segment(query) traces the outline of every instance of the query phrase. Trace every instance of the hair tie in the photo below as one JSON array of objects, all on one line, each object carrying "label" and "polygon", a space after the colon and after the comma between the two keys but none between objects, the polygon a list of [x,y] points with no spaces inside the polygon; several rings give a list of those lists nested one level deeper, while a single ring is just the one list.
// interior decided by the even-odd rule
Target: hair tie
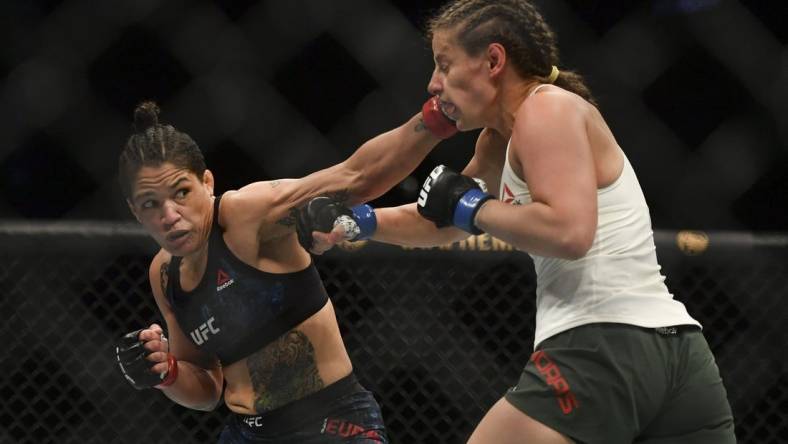
[{"label": "hair tie", "polygon": [[558,68],[554,65],[552,65],[551,73],[550,74],[547,79],[547,83],[552,84],[556,81],[559,76],[560,72]]}]

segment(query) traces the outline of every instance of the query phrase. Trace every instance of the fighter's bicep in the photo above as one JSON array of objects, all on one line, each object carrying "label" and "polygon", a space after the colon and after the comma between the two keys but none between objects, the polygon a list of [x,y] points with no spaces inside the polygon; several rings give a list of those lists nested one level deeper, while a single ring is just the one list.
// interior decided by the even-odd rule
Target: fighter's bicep
[{"label": "fighter's bicep", "polygon": [[512,149],[522,171],[533,201],[546,204],[570,220],[596,219],[596,175],[593,156],[585,127],[585,122],[581,114],[572,108],[570,103],[549,103],[538,109],[538,113],[531,112],[529,117],[520,122],[516,122],[512,136]]}]

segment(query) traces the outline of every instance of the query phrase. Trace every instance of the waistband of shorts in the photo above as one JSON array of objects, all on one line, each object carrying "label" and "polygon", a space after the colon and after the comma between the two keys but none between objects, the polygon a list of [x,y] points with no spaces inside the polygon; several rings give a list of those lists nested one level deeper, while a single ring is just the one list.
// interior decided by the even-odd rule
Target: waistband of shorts
[{"label": "waistband of shorts", "polygon": [[692,324],[682,324],[680,325],[666,326],[653,328],[653,331],[661,335],[666,336],[674,336],[682,333],[694,331],[701,331],[701,328],[699,326]]},{"label": "waistband of shorts", "polygon": [[334,401],[344,396],[365,390],[358,381],[355,374],[351,372],[350,374],[322,389],[307,396],[265,413],[258,415],[247,415],[233,412],[234,419],[241,426],[251,430],[260,430],[266,433],[275,433],[288,431],[314,419],[324,416],[328,413]]}]

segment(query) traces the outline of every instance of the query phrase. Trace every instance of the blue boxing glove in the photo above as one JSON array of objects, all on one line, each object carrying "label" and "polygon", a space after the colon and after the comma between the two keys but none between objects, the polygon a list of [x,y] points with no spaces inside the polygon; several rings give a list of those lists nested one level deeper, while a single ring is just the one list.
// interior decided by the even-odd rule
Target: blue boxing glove
[{"label": "blue boxing glove", "polygon": [[328,233],[332,231],[336,225],[342,225],[345,232],[347,240],[352,241],[364,240],[372,237],[377,227],[377,219],[373,208],[365,203],[351,208],[346,207],[342,201],[334,197],[320,196],[312,199],[303,207],[296,212],[296,227],[299,243],[309,252],[315,243],[311,232],[316,231]]},{"label": "blue boxing glove", "polygon": [[494,197],[487,193],[483,181],[459,174],[442,165],[438,165],[430,174],[422,186],[417,203],[417,210],[421,216],[433,222],[439,228],[452,225],[472,234],[479,234],[483,233],[475,225],[475,218],[478,211],[485,202]]}]

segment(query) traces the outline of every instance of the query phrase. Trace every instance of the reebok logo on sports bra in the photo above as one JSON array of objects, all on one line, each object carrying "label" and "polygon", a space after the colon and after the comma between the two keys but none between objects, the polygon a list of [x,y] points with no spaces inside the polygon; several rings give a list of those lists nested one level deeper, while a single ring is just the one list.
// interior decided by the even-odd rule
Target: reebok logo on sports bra
[{"label": "reebok logo on sports bra", "polygon": [[226,272],[220,268],[218,269],[217,286],[217,292],[223,290],[231,285],[235,282]]}]

